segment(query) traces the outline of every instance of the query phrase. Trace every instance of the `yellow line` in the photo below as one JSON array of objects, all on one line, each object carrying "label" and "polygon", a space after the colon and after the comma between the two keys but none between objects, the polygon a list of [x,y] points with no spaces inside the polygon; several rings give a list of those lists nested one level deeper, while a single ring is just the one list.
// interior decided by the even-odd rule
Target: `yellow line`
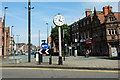
[{"label": "yellow line", "polygon": [[7,68],[3,67],[5,68],[0,68],[1,69],[21,69],[34,70],[50,70],[63,71],[80,71],[93,72],[109,72],[116,73],[120,72],[120,71],[108,70],[88,70],[76,69],[59,69],[47,68],[12,68],[8,67],[10,68],[5,67]]}]

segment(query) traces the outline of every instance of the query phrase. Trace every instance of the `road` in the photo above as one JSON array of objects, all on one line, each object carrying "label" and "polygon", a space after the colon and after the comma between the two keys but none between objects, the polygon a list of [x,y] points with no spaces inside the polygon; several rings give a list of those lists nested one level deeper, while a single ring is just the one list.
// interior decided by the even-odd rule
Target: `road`
[{"label": "road", "polygon": [[78,69],[80,70],[76,69],[58,69],[42,68],[19,68],[15,67],[17,68],[12,68],[8,67],[7,69],[7,67],[5,68],[0,68],[0,70],[2,69],[2,77],[5,78],[118,78],[118,71],[114,71],[102,70],[82,70]]}]

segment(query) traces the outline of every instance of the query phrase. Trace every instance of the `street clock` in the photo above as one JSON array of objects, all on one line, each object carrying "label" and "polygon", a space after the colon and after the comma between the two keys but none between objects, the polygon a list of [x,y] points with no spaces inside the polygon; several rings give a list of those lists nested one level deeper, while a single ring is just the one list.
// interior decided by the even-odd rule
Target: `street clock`
[{"label": "street clock", "polygon": [[60,26],[59,27],[64,25],[65,24],[65,20],[64,16],[63,16],[59,14],[55,16],[53,20],[53,21],[56,26]]}]

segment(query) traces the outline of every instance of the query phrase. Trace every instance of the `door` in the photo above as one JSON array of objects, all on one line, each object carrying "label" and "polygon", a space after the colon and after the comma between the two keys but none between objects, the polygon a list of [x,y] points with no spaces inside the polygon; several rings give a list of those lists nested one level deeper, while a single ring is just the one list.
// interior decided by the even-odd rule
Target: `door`
[{"label": "door", "polygon": [[117,47],[114,45],[111,47],[112,53],[112,57],[117,57],[118,55]]}]

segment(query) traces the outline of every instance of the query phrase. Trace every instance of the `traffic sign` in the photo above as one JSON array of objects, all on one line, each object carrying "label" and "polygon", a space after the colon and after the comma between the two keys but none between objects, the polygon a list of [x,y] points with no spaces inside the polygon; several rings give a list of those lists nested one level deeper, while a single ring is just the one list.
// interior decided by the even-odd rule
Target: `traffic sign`
[{"label": "traffic sign", "polygon": [[52,49],[40,49],[39,52],[41,54],[51,54],[52,53]]},{"label": "traffic sign", "polygon": [[47,49],[48,45],[47,43],[42,43],[41,46],[42,49]]}]

